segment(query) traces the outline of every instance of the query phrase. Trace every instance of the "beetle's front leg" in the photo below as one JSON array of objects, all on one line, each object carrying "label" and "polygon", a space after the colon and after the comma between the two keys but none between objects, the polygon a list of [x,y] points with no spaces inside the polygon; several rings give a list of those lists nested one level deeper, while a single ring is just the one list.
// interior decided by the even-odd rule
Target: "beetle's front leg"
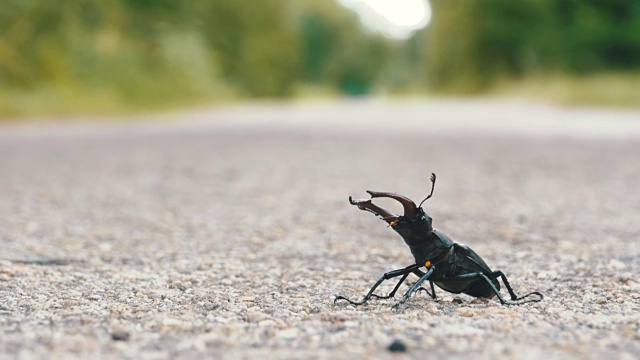
[{"label": "beetle's front leg", "polygon": [[[429,280],[430,285],[431,289],[430,293],[425,287],[421,287],[417,289],[417,292],[421,291],[421,290],[426,292],[432,299],[437,299],[437,296],[436,296],[434,284],[432,280]],[[418,278],[422,277],[425,273],[419,270],[415,270],[414,273]]]},{"label": "beetle's front leg", "polygon": [[375,294],[371,294],[371,297],[375,297],[377,299],[386,299],[393,298],[399,287],[405,280],[408,277],[409,273],[405,274],[404,274],[402,278],[400,280],[396,285],[392,291],[386,296],[382,296]]},{"label": "beetle's front leg", "polygon": [[392,306],[393,309],[398,310],[400,305],[404,304],[415,291],[420,287],[423,282],[429,278],[435,269],[435,266],[431,266],[428,270],[416,283],[412,285],[408,291],[405,294],[400,301],[399,301]]},{"label": "beetle's front leg", "polygon": [[[402,282],[404,281],[409,274],[420,266],[414,264],[409,266],[405,268],[392,271],[385,273],[373,286],[361,301],[357,302],[351,300],[343,296],[337,296],[334,300],[334,304],[339,300],[344,300],[354,305],[363,305],[368,301],[374,296],[378,298],[388,298],[393,296]],[[396,286],[392,292],[390,293],[388,297],[383,297],[373,294],[376,288],[383,282],[388,279],[394,278],[398,276],[404,276],[401,280]]]},{"label": "beetle's front leg", "polygon": [[422,290],[423,291],[425,291],[433,300],[437,299],[436,292],[435,294],[435,289],[433,281],[428,281],[430,282],[431,292],[428,291],[425,287],[421,287],[417,289],[418,292]]}]

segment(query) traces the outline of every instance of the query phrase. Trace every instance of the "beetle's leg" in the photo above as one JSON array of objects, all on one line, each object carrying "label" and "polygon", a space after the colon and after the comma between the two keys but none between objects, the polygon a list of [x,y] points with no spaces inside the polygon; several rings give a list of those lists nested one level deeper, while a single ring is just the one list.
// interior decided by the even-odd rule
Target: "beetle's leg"
[{"label": "beetle's leg", "polygon": [[519,297],[516,295],[506,277],[502,271],[498,270],[499,271],[494,271],[492,274],[494,279],[497,279],[498,275],[501,278],[507,289],[511,297],[511,301],[516,301],[521,300],[529,296],[533,295],[537,295],[541,298],[537,300],[530,300],[526,302],[536,302],[540,301],[545,297],[539,292],[535,291]]},{"label": "beetle's leg", "polygon": [[371,294],[371,297],[375,297],[377,299],[388,299],[394,297],[399,287],[405,280],[408,277],[409,273],[407,273],[403,275],[403,276],[400,280],[396,285],[392,291],[386,296],[382,296],[375,294]]},{"label": "beetle's leg", "polygon": [[[478,273],[473,273],[458,275],[452,278],[447,278],[447,281],[451,282],[458,281],[463,281],[467,282],[481,279],[487,282],[487,283],[498,298],[502,305],[511,305],[520,304],[528,302],[537,302],[542,300],[542,295],[538,292],[533,292],[521,297],[517,297],[511,288],[511,287],[505,280],[505,285],[506,285],[511,296],[512,300],[519,300],[528,296],[535,294],[541,296],[541,299],[529,300],[525,302],[513,303],[507,301],[500,295],[499,291],[489,277],[483,273],[477,272]],[[502,276],[504,281],[506,278],[502,273],[497,271],[489,275],[494,279],[498,277],[498,276]]]},{"label": "beetle's leg", "polygon": [[435,269],[435,266],[433,266],[429,268],[427,272],[422,275],[418,281],[412,285],[402,298],[402,299],[393,305],[392,308],[393,308],[397,310],[401,304],[404,304],[408,299],[420,286],[423,282],[429,278]]},{"label": "beetle's leg", "polygon": [[[396,285],[392,292],[385,296],[381,296],[374,294],[370,294],[377,299],[388,299],[394,297],[399,287],[404,281],[409,274],[406,274]],[[430,282],[431,292],[429,292],[426,288],[422,287],[419,288],[415,291],[419,291],[421,290],[426,291],[428,295],[434,299],[436,299],[434,284],[431,280]],[[412,272],[420,278],[425,274],[425,273],[417,269]]]},{"label": "beetle's leg", "polygon": [[421,287],[416,291],[424,291],[433,299],[437,299],[436,292],[435,294],[435,289],[433,281],[428,281],[430,282],[431,292],[429,292],[426,288],[422,287]]},{"label": "beetle's leg", "polygon": [[487,282],[494,293],[498,298],[502,305],[508,304],[506,300],[503,299],[498,290],[490,279],[485,274],[480,272],[471,273],[459,275],[445,279],[449,282],[454,282],[458,281],[463,282],[470,282],[481,279]]},{"label": "beetle's leg", "polygon": [[[431,289],[431,292],[429,292],[426,288],[422,287],[418,288],[417,291],[424,291],[433,299],[437,299],[435,292],[434,284],[433,281],[429,280]],[[424,272],[415,269],[414,274],[420,278],[421,277],[424,275]]]},{"label": "beetle's leg", "polygon": [[[354,305],[362,305],[371,299],[372,295],[375,290],[383,281],[399,276],[407,275],[412,272],[420,266],[415,264],[409,266],[405,268],[392,271],[385,273],[373,286],[365,296],[361,302],[355,302],[345,297],[341,296],[335,296],[334,304],[339,300],[345,300],[350,303]],[[395,293],[401,282],[396,285]],[[406,276],[402,277],[406,280]]]}]

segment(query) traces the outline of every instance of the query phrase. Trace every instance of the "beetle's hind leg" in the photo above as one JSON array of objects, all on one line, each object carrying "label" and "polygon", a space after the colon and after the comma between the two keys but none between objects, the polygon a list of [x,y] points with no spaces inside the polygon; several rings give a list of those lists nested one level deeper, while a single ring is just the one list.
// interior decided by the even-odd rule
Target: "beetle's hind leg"
[{"label": "beetle's hind leg", "polygon": [[498,277],[500,277],[505,285],[510,295],[512,301],[518,301],[528,297],[532,295],[536,295],[539,296],[539,299],[530,299],[525,302],[537,302],[541,301],[544,297],[540,292],[534,291],[519,297],[516,295],[506,277],[502,271],[499,270],[492,273],[492,278],[497,280]]},{"label": "beetle's hind leg", "polygon": [[[400,285],[407,277],[413,271],[419,267],[416,265],[411,265],[405,268],[392,271],[385,273],[373,286],[361,301],[357,302],[349,299],[343,296],[336,296],[334,300],[334,304],[339,300],[344,300],[348,302],[353,305],[363,305],[373,297],[380,299],[387,299],[393,297],[398,289]],[[386,280],[397,277],[402,276],[401,280],[397,283],[393,290],[389,295],[385,296],[380,296],[373,293],[380,284]]]},{"label": "beetle's hind leg", "polygon": [[[533,292],[520,297],[516,296],[506,278],[501,271],[495,271],[488,276],[480,272],[458,275],[452,278],[447,279],[448,282],[464,282],[485,281],[493,292],[497,297],[502,305],[517,305],[529,302],[537,302],[541,301],[543,297],[541,293],[537,292]],[[501,277],[511,297],[511,301],[517,301],[534,294],[540,296],[540,299],[533,299],[516,303],[507,301],[501,296],[499,291],[492,280],[497,280],[497,277]]]},{"label": "beetle's hind leg", "polygon": [[[478,281],[484,281],[487,283],[491,290],[499,300],[502,305],[509,304],[500,294],[498,289],[493,282],[488,276],[481,272],[476,272],[472,273],[463,274],[452,277],[447,278],[447,282],[452,283],[460,282],[469,284],[474,283]],[[492,277],[495,275],[493,273],[488,275]],[[469,294],[475,296],[487,296],[485,295],[475,295]],[[468,294],[468,292],[462,291]]]}]

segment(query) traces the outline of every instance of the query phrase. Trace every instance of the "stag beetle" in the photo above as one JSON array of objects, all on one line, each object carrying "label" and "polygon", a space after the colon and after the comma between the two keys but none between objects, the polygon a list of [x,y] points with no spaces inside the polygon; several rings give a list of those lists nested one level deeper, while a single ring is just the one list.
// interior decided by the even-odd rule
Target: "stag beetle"
[{"label": "stag beetle", "polygon": [[[354,200],[349,196],[349,202],[362,210],[369,211],[388,223],[403,239],[410,249],[416,263],[403,268],[385,273],[373,286],[360,302],[355,302],[343,296],[336,296],[334,303],[342,299],[354,305],[363,305],[372,298],[383,299],[393,298],[399,287],[412,272],[420,279],[408,289],[400,301],[394,303],[393,308],[398,309],[416,290],[423,290],[436,300],[434,284],[445,291],[456,294],[461,293],[480,298],[492,298],[496,295],[502,305],[509,305],[515,303],[505,301],[499,292],[501,288],[497,278],[501,278],[509,293],[512,301],[517,301],[533,295],[539,296],[539,298],[517,303],[536,302],[543,300],[543,295],[538,292],[532,292],[522,296],[517,296],[502,271],[492,271],[482,258],[468,246],[453,242],[446,234],[432,227],[432,218],[423,211],[422,204],[432,196],[435,187],[436,175],[431,173],[432,192],[417,206],[409,198],[395,193],[367,191],[372,198],[391,198],[401,203],[404,209],[404,215],[398,216],[374,204],[370,200]],[[401,279],[387,296],[381,296],[373,293],[383,281],[400,276]],[[420,286],[427,279],[430,283],[431,292]],[[426,268],[426,272],[421,271],[422,266]]]}]

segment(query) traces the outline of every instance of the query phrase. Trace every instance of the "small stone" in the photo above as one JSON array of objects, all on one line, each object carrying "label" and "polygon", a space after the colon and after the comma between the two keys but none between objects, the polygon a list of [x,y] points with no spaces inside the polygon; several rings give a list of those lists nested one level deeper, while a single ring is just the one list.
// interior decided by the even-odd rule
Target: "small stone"
[{"label": "small stone", "polygon": [[78,298],[82,297],[83,293],[76,290],[70,290],[67,292],[67,296],[70,298]]},{"label": "small stone", "polygon": [[603,304],[607,302],[607,299],[605,297],[599,296],[601,297],[597,297],[594,302],[597,304]]},{"label": "small stone", "polygon": [[611,259],[608,264],[607,266],[609,269],[616,270],[622,270],[626,268],[626,264],[616,259]]},{"label": "small stone", "polygon": [[633,274],[630,272],[623,272],[625,273],[620,273],[618,276],[618,280],[623,283],[627,283],[629,281],[633,280]]},{"label": "small stone", "polygon": [[258,322],[258,326],[263,327],[270,327],[276,325],[276,322],[273,320],[272,320],[268,319],[270,320],[265,320]]},{"label": "small stone", "polygon": [[130,333],[125,331],[114,331],[111,335],[112,340],[117,341],[128,341],[130,338]]},{"label": "small stone", "polygon": [[471,311],[467,309],[462,309],[457,312],[458,316],[465,317],[473,317],[474,315],[475,314]]},{"label": "small stone", "polygon": [[214,319],[213,320],[218,323],[224,324],[228,323],[233,319],[217,316],[219,317],[214,317]]},{"label": "small stone", "polygon": [[543,271],[537,274],[537,279],[554,279],[558,278],[558,273],[555,271],[552,270],[548,271]]},{"label": "small stone", "polygon": [[390,352],[406,352],[407,350],[407,348],[405,344],[399,340],[395,340],[388,346],[387,350]]},{"label": "small stone", "polygon": [[87,297],[88,300],[97,301],[101,300],[101,297],[100,296],[95,294],[92,294],[88,296]]},{"label": "small stone", "polygon": [[415,329],[424,330],[430,328],[430,325],[424,322],[414,321],[415,322],[408,323],[406,326],[407,329]]},{"label": "small stone", "polygon": [[569,320],[575,318],[575,312],[567,310],[566,310],[559,312],[558,315],[561,318]]},{"label": "small stone", "polygon": [[162,321],[162,326],[167,327],[178,327],[182,325],[183,323],[181,320],[172,318],[164,318]]},{"label": "small stone", "polygon": [[277,337],[285,339],[292,339],[298,336],[298,330],[294,328],[290,328],[288,329],[282,330],[277,333]]},{"label": "small stone", "polygon": [[208,302],[210,303],[205,303],[203,306],[204,309],[208,311],[212,311],[217,309],[221,306],[218,304],[214,304],[216,303]]},{"label": "small stone", "polygon": [[251,323],[257,323],[261,321],[268,320],[271,318],[269,315],[259,312],[255,311],[250,311],[244,316],[244,320]]},{"label": "small stone", "polygon": [[[558,307],[549,307],[545,310],[547,314],[554,314],[558,313],[563,310],[562,308]],[[605,300],[606,302],[606,299]]]},{"label": "small stone", "polygon": [[487,303],[487,299],[483,298],[474,298],[471,302],[470,300],[470,304],[485,304]]},{"label": "small stone", "polygon": [[428,303],[425,307],[425,308],[428,312],[432,314],[436,314],[438,313],[438,309],[437,306],[432,303]]}]

